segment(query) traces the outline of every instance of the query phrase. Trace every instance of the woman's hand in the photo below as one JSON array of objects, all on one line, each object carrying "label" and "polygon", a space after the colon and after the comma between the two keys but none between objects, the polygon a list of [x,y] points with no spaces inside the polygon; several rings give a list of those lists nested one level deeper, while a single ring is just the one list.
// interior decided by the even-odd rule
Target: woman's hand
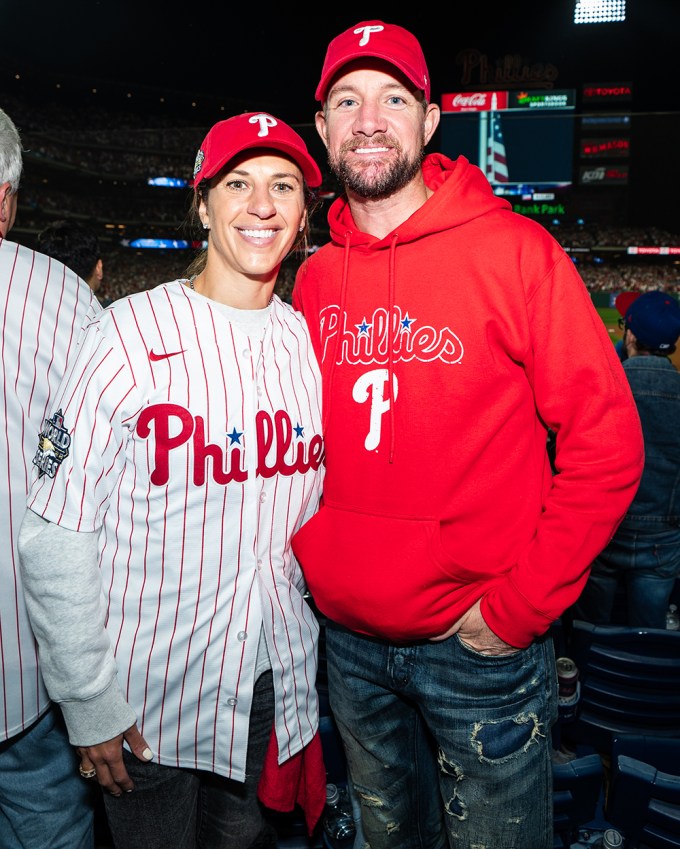
[{"label": "woman's hand", "polygon": [[77,751],[80,757],[80,772],[83,777],[96,777],[99,784],[113,796],[119,796],[124,792],[132,792],[134,785],[128,774],[123,761],[123,740],[127,742],[132,752],[140,761],[147,762],[152,760],[153,755],[135,724],[123,733],[109,740],[95,745],[84,747],[77,747]]}]

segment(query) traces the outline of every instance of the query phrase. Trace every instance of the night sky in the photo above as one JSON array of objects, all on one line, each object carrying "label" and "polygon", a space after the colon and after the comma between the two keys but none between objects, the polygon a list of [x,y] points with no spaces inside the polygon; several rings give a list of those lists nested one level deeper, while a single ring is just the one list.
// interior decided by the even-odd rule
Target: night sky
[{"label": "night sky", "polygon": [[680,3],[675,0],[628,0],[628,20],[619,24],[573,25],[574,0],[529,0],[507,3],[497,12],[490,3],[451,4],[451,11],[396,13],[392,4],[372,4],[351,12],[327,11],[327,4],[320,3],[318,16],[310,16],[308,4],[289,4],[291,12],[283,13],[283,3],[238,4],[194,3],[179,15],[169,13],[170,4],[123,0],[83,0],[23,2],[0,0],[0,31],[4,35],[0,67],[0,96],[17,68],[46,85],[60,75],[67,83],[78,80],[104,88],[107,81],[162,92],[181,105],[191,98],[220,99],[235,109],[269,109],[290,122],[310,121],[316,105],[313,98],[328,40],[359,20],[379,19],[405,26],[419,36],[428,62],[435,99],[462,86],[461,53],[470,49],[480,54],[492,71],[509,56],[518,66],[536,72],[549,67],[556,73],[555,88],[579,88],[588,81],[633,81],[635,110],[680,108],[677,61],[680,36]]}]

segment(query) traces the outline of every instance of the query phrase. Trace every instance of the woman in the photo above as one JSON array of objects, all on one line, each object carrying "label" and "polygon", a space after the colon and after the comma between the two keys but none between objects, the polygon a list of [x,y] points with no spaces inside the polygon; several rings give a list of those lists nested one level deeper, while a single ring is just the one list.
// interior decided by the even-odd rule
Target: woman
[{"label": "woman", "polygon": [[315,685],[318,624],[304,598],[305,584],[290,546],[291,534],[317,510],[323,478],[319,374],[302,316],[273,294],[280,265],[292,248],[305,240],[312,189],[322,178],[302,139],[283,122],[265,113],[247,113],[217,123],[206,136],[195,162],[193,211],[207,233],[207,249],[190,278],[166,283],[115,302],[87,329],[41,435],[33,462],[37,469],[20,543],[30,612],[51,696],[62,706],[72,743],[80,748],[82,776],[96,777],[102,788],[111,832],[117,849],[165,847],[212,849],[273,845],[255,794],[274,723],[280,764],[303,751],[317,735],[318,709]]}]

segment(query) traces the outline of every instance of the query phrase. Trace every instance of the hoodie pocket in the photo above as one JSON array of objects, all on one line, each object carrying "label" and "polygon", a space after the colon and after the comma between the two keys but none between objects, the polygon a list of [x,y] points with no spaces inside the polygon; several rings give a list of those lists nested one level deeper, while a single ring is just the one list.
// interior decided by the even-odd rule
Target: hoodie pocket
[{"label": "hoodie pocket", "polygon": [[330,619],[359,632],[392,640],[411,640],[436,636],[446,631],[480,596],[485,576],[462,567],[446,554],[441,545],[439,521],[432,519],[415,519],[354,512],[325,504],[293,537],[293,550],[304,572],[309,589],[319,610]]}]

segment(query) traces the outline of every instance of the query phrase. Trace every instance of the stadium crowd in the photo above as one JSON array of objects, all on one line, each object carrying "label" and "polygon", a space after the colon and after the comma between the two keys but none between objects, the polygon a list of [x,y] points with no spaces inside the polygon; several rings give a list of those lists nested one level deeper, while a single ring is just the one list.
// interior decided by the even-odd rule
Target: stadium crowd
[{"label": "stadium crowd", "polygon": [[[194,250],[135,250],[123,248],[113,248],[103,251],[104,278],[97,293],[98,299],[105,306],[115,300],[134,292],[152,288],[158,284],[187,276],[187,269],[194,257]],[[290,303],[293,284],[298,261],[295,257],[290,257],[281,267],[275,290],[282,299]]]}]

